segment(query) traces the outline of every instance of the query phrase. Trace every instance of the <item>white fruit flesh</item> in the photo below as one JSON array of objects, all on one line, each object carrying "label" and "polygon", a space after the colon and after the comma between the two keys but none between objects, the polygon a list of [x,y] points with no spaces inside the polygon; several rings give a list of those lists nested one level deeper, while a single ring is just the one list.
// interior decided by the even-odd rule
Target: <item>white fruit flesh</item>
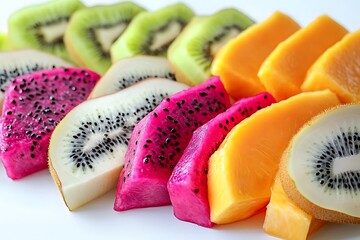
[{"label": "white fruit flesh", "polygon": [[63,21],[56,23],[49,26],[42,26],[39,30],[42,34],[44,36],[44,40],[48,43],[51,43],[55,41],[55,40],[62,39],[65,33],[68,23],[67,21]]},{"label": "white fruit flesh", "polygon": [[[298,191],[311,202],[325,209],[333,210],[339,212],[355,217],[360,217],[360,151],[359,153],[360,138],[353,139],[352,143],[339,152],[336,149],[333,161],[329,164],[329,170],[333,180],[325,180],[322,185],[315,176],[316,170],[315,170],[314,156],[319,156],[324,150],[324,145],[328,144],[338,150],[339,148],[335,146],[345,146],[343,138],[337,138],[337,136],[342,136],[342,133],[353,135],[360,132],[360,105],[347,105],[328,112],[301,130],[294,139],[290,152],[288,170],[289,175],[294,182]],[[347,176],[354,181],[346,187],[343,181],[339,183],[340,173]],[[329,187],[328,184],[339,185],[341,189]],[[356,173],[351,176],[351,172]],[[336,178],[336,183],[333,182]]]},{"label": "white fruit flesh", "polygon": [[182,26],[177,22],[174,22],[168,26],[164,31],[158,33],[154,36],[154,40],[152,44],[149,48],[150,50],[154,51],[170,43],[179,35],[182,30]]},{"label": "white fruit flesh", "polygon": [[123,33],[127,26],[125,23],[123,24],[116,25],[110,28],[106,28],[102,29],[101,28],[96,30],[95,35],[96,33],[96,37],[101,44],[101,47],[104,52],[110,52],[110,50],[111,46],[116,39]]},{"label": "white fruit flesh", "polygon": [[[107,151],[103,153],[92,162],[92,168],[86,167],[77,167],[75,162],[70,156],[74,147],[73,139],[74,134],[78,133],[81,123],[85,123],[93,120],[99,115],[105,117],[116,115],[120,113],[133,112],[137,110],[132,107],[135,103],[142,103],[146,104],[144,99],[158,93],[168,93],[169,95],[185,89],[189,86],[176,82],[165,79],[151,79],[143,81],[117,93],[99,98],[86,101],[76,107],[70,112],[66,116],[57,126],[54,131],[51,138],[48,152],[50,171],[61,192],[66,204],[71,211],[100,196],[115,187],[117,182],[124,159],[127,148],[126,144],[118,144],[113,147],[109,146],[113,151]],[[91,148],[100,144],[106,145],[104,137],[100,135],[107,133],[109,139],[122,133],[122,128],[115,128],[111,131],[105,131],[100,133],[94,132],[90,139],[88,135],[84,141],[84,145],[81,151],[86,153]],[[135,125],[138,120],[133,116],[125,116],[126,126]]]},{"label": "white fruit flesh", "polygon": [[145,56],[137,56],[135,57],[131,57],[120,60],[114,64],[112,66],[99,81],[92,91],[89,98],[94,98],[114,93],[119,91],[119,82],[123,79],[131,79],[137,76],[143,79],[158,77],[165,77],[168,73],[172,73],[171,69],[170,64],[167,59],[163,57]]}]

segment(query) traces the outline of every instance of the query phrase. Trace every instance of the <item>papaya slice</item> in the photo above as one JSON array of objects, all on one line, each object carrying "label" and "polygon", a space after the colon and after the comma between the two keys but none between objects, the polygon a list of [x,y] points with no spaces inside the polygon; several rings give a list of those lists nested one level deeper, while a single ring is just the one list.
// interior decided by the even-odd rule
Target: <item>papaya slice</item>
[{"label": "papaya slice", "polygon": [[208,195],[210,207],[210,217],[212,222],[219,224],[230,223],[250,217],[266,206],[269,200],[271,193],[270,189],[274,180],[278,167],[281,156],[293,136],[302,126],[306,122],[314,116],[328,108],[338,105],[340,102],[335,94],[328,90],[321,91],[302,93],[262,109],[257,112],[234,127],[229,133],[218,149],[211,157],[209,161],[208,182]]},{"label": "papaya slice", "polygon": [[360,30],[349,34],[340,41],[326,51],[314,64],[309,71],[305,80],[301,87],[302,91],[314,91],[318,90],[329,89],[336,93],[340,100],[345,103],[354,102],[359,102],[360,100]]},{"label": "papaya slice", "polygon": [[296,205],[292,200],[288,198],[282,187],[279,175],[276,175],[274,183],[271,189],[271,196],[270,201],[267,207],[263,228],[264,231],[269,234],[282,239],[305,240],[314,232],[323,226],[326,222],[315,218],[305,212]]},{"label": "papaya slice", "polygon": [[300,30],[278,45],[275,49],[264,62],[260,68],[258,75],[261,81],[264,85],[267,91],[271,93],[275,98],[278,101],[288,98],[301,92],[301,86],[306,76],[308,70],[311,66],[327,49],[340,40],[348,33],[346,29],[328,16],[322,15],[316,19],[306,27]]},{"label": "papaya slice", "polygon": [[295,32],[300,29],[300,26],[288,16],[280,12],[276,11],[266,20],[250,27],[236,37],[223,47],[220,52],[216,55],[212,65],[212,74],[220,76],[225,87],[228,93],[235,99],[252,96],[264,91],[266,90],[258,78],[257,74],[262,63],[277,45]]}]

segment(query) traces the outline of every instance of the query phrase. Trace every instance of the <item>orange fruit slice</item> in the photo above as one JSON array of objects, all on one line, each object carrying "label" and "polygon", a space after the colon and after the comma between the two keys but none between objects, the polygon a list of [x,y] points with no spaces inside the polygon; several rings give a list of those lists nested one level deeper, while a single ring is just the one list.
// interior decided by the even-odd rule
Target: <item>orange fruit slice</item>
[{"label": "orange fruit slice", "polygon": [[309,71],[305,81],[301,87],[303,91],[313,91],[325,89],[329,89],[336,93],[342,102],[346,103],[349,102],[356,102],[360,101],[360,30],[349,34],[342,40],[326,51],[314,64]]},{"label": "orange fruit slice", "polygon": [[219,224],[223,224],[237,221],[251,216],[267,205],[271,193],[270,189],[274,180],[282,153],[285,149],[293,136],[303,124],[319,113],[330,107],[338,105],[340,103],[335,94],[328,90],[304,93],[300,94],[260,110],[234,127],[229,133],[219,148],[211,157],[209,161],[208,184],[208,193],[210,208],[210,217],[212,222]]},{"label": "orange fruit slice", "polygon": [[302,210],[290,200],[284,191],[281,184],[280,177],[277,175],[271,190],[271,196],[270,201],[267,207],[265,218],[263,226],[264,231],[269,234],[277,237],[282,239],[303,240],[307,239],[309,235],[317,230],[323,226],[326,222],[316,219]]},{"label": "orange fruit slice", "polygon": [[301,92],[300,88],[306,76],[307,71],[322,53],[334,44],[343,38],[344,35],[347,34],[347,30],[328,16],[324,15],[314,20],[314,21],[304,28],[300,30],[278,45],[275,49],[264,62],[259,71],[258,75],[261,81],[264,85],[267,91],[273,95],[277,101],[285,99]]},{"label": "orange fruit slice", "polygon": [[276,12],[266,20],[258,24],[251,26],[237,37],[224,46],[216,56],[212,64],[212,74],[220,76],[228,93],[235,99],[239,99],[243,97],[252,96],[266,90],[256,75],[262,63],[277,45],[299,29],[301,28],[297,23],[288,16],[280,12]]}]

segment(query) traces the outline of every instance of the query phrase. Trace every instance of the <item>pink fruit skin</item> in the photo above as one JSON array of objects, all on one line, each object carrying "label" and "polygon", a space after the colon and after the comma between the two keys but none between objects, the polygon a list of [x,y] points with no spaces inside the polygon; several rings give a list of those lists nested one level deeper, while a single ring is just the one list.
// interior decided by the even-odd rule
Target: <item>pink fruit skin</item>
[{"label": "pink fruit skin", "polygon": [[47,168],[47,152],[51,134],[59,121],[74,107],[86,99],[100,77],[98,74],[86,69],[76,68],[55,68],[57,69],[44,70],[27,75],[18,77],[8,85],[6,89],[2,115],[0,119],[0,146],[1,150],[0,155],[8,177],[12,179],[20,179],[28,175]]},{"label": "pink fruit skin", "polygon": [[214,225],[210,220],[210,210],[208,200],[207,177],[208,161],[210,157],[217,149],[228,133],[233,127],[244,119],[248,117],[259,109],[270,105],[276,101],[269,93],[265,92],[255,96],[242,99],[236,102],[225,112],[218,115],[195,131],[189,143],[177,165],[175,167],[170,178],[167,186],[175,216],[181,220],[191,222],[206,227],[211,227]]},{"label": "pink fruit skin", "polygon": [[148,115],[138,123],[133,131],[125,158],[124,167],[120,174],[114,207],[115,211],[121,211],[135,208],[159,206],[170,204],[170,200],[166,185],[173,169],[180,158],[191,137],[193,132],[200,126],[218,114],[225,111],[230,105],[229,97],[225,90],[223,85],[218,77],[214,77],[201,84],[180,92],[166,99]]}]

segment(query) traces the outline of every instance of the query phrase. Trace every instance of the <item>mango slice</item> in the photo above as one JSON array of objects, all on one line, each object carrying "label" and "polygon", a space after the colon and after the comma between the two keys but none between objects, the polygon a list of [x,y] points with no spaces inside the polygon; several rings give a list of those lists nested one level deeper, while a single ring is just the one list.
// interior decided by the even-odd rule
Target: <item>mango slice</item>
[{"label": "mango slice", "polygon": [[329,89],[336,93],[340,100],[345,103],[352,102],[360,102],[360,30],[357,31],[349,34],[340,41],[326,51],[314,64],[309,71],[305,81],[301,87],[302,91],[314,91],[318,90]]},{"label": "mango slice", "polygon": [[276,12],[266,20],[250,27],[222,48],[220,52],[216,55],[211,70],[213,75],[217,75],[221,77],[227,91],[234,99],[238,99],[255,95],[265,90],[257,75],[258,72],[261,65],[266,58],[278,44],[287,38],[299,29],[301,28],[297,23],[288,16],[280,12]]},{"label": "mango slice", "polygon": [[340,102],[334,93],[329,90],[303,93],[260,110],[233,128],[229,133],[219,148],[211,157],[209,162],[208,183],[208,193],[210,208],[210,217],[212,222],[219,224],[230,223],[250,217],[267,205],[271,194],[270,190],[276,174],[281,156],[294,134],[309,120],[314,116],[328,108],[338,105]]},{"label": "mango slice", "polygon": [[306,76],[307,71],[311,66],[327,49],[340,40],[347,34],[347,30],[339,24],[326,15],[322,15],[316,19],[306,27],[300,30],[278,45],[275,49],[264,62],[259,71],[258,75],[265,88],[275,97],[277,101],[285,99],[301,92],[300,88]]},{"label": "mango slice", "polygon": [[302,210],[291,201],[287,196],[283,189],[281,184],[280,177],[277,175],[271,190],[271,196],[270,201],[267,207],[265,218],[263,226],[264,231],[269,234],[277,237],[282,239],[303,240],[307,239],[310,234],[311,234],[323,226],[325,222],[314,218]]}]

